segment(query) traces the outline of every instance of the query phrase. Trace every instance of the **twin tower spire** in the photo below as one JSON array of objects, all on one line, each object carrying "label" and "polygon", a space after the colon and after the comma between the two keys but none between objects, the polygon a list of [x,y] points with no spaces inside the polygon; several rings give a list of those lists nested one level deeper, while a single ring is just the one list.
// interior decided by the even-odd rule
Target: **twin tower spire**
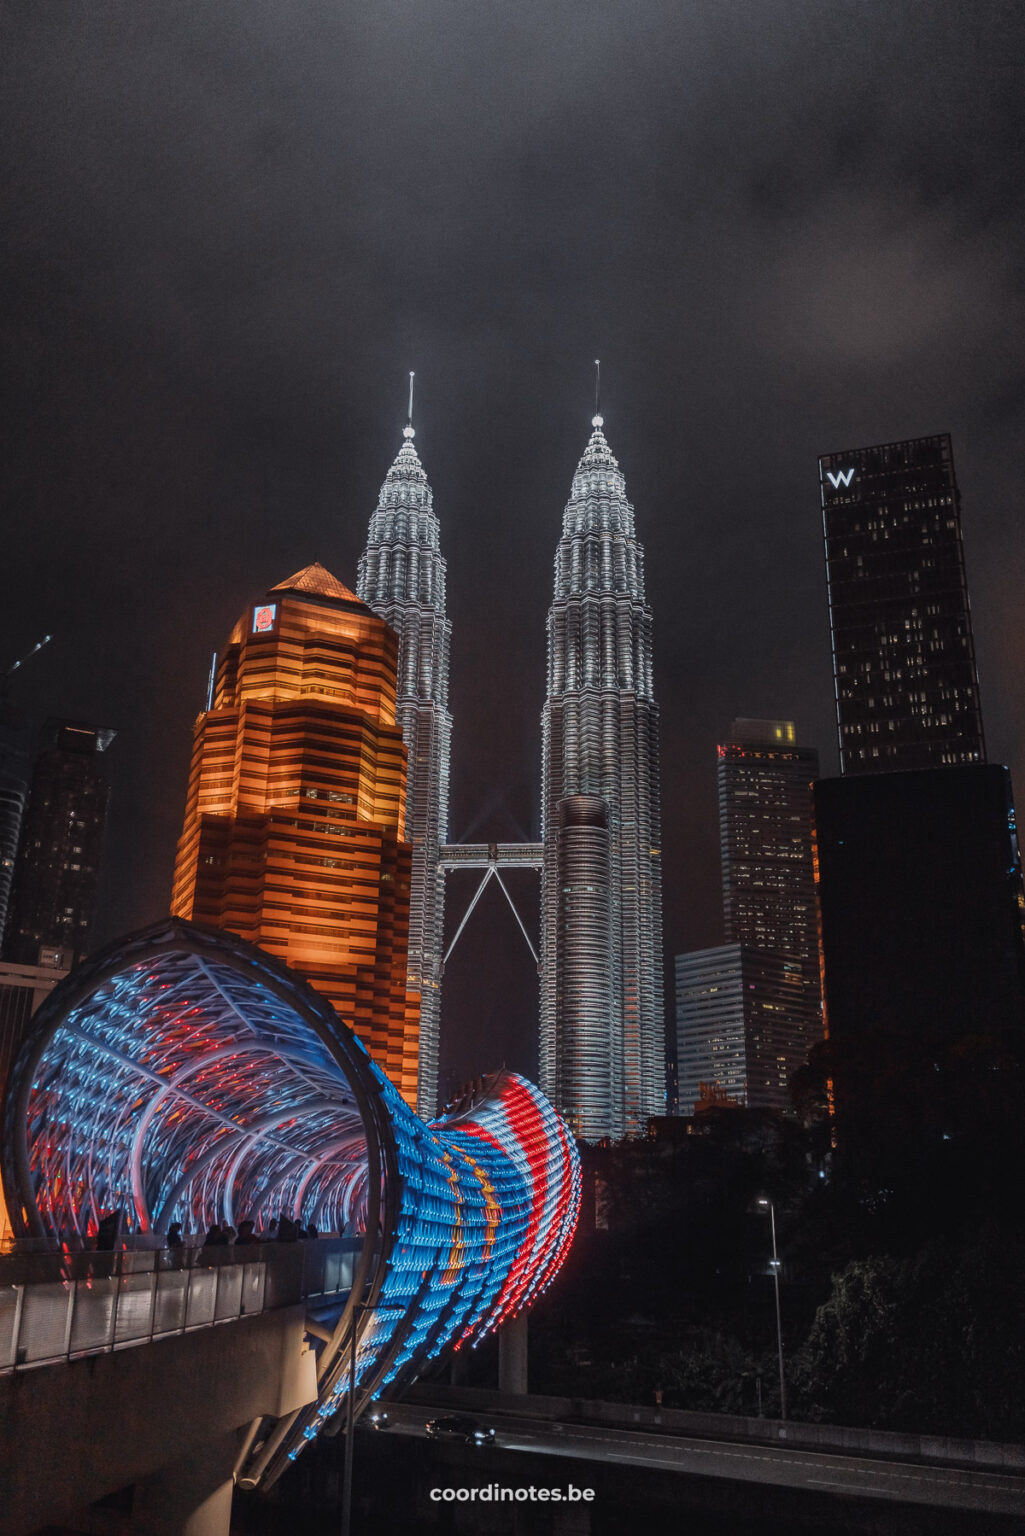
[{"label": "twin tower spire", "polygon": [[[645,1133],[647,1117],[664,1109],[664,1075],[658,714],[652,692],[651,613],[645,598],[643,558],[622,473],[603,434],[597,362],[593,431],[573,478],[556,556],[554,600],[548,617],[548,678],[542,720],[543,836],[540,1047],[540,1085],[580,1136],[589,1140]],[[397,713],[408,755],[405,838],[412,846],[408,988],[421,996],[418,1101],[421,1113],[433,1114],[437,1105],[444,906],[441,852],[447,837],[452,722],[448,699],[451,625],[445,610],[446,569],[430,485],[413,442],[413,374],[403,445],[385,478],[358,569],[357,594],[399,637]]]},{"label": "twin tower spire", "polygon": [[444,911],[444,880],[439,856],[448,831],[450,750],[452,721],[448,706],[451,624],[446,614],[446,563],[440,551],[439,521],[433,509],[433,494],[412,439],[413,378],[410,374],[409,414],[402,446],[382,486],[377,506],[371,517],[367,543],[358,565],[357,594],[399,637],[396,712],[407,750],[407,784],[404,837],[412,846],[408,967],[408,989],[421,996],[417,1103],[421,1113],[432,1117],[437,1110]]}]

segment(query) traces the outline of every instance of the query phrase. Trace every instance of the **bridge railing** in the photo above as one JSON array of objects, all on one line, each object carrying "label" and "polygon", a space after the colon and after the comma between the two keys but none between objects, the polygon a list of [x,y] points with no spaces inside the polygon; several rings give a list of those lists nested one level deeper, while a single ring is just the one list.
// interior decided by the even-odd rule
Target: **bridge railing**
[{"label": "bridge railing", "polygon": [[351,1290],[354,1269],[363,1238],[326,1239],[220,1247],[78,1252],[15,1253],[0,1258],[0,1374],[142,1344],[165,1337],[322,1297],[333,1299]]}]

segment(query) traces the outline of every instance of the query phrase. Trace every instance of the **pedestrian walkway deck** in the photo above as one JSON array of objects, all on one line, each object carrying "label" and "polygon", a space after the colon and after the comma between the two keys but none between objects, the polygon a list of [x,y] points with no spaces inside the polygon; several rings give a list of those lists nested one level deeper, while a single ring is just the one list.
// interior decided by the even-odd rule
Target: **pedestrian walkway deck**
[{"label": "pedestrian walkway deck", "polygon": [[363,1238],[329,1238],[288,1243],[103,1252],[15,1252],[0,1256],[0,1375],[125,1348],[305,1302],[309,1310],[341,1306],[348,1297]]}]

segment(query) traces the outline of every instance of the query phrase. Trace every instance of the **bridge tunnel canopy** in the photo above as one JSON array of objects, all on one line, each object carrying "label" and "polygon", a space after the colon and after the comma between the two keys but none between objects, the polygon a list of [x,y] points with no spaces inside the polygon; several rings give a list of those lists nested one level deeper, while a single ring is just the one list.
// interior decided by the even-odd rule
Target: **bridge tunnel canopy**
[{"label": "bridge tunnel canopy", "polygon": [[346,1389],[345,1342],[356,1329],[357,1381],[363,1397],[413,1375],[444,1347],[474,1343],[529,1303],[559,1269],[575,1230],[580,1200],[579,1157],[567,1128],[540,1091],[515,1074],[501,1071],[431,1126],[419,1120],[326,1001],[280,963],[236,937],[172,918],[108,947],[61,982],[40,1010],[14,1067],[4,1107],[3,1162],[8,1205],[19,1233],[56,1244],[88,1240],[105,1214],[122,1211],[127,1233],[165,1232],[174,1220],[193,1232],[249,1217],[261,1228],[280,1213],[325,1232],[366,1235],[348,1306],[318,1357],[318,1401],[275,1439],[253,1480],[275,1474],[337,1409]]},{"label": "bridge tunnel canopy", "polygon": [[20,1057],[8,1097],[7,1163],[17,1188],[15,1216],[26,1234],[62,1241],[92,1236],[103,1213],[121,1211],[126,1232],[162,1231],[177,1220],[188,1232],[249,1217],[262,1227],[280,1212],[327,1230],[363,1230],[366,1223],[370,1145],[380,1140],[373,1069],[362,1047],[299,981],[231,938],[170,919],[81,968],[37,1016],[30,1050]]}]

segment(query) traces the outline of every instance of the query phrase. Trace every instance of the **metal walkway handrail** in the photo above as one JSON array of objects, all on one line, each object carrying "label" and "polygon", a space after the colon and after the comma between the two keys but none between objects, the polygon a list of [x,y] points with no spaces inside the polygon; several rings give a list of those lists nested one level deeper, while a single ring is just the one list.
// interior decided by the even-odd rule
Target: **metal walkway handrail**
[{"label": "metal walkway handrail", "polygon": [[365,1241],[362,1237],[217,1247],[77,1252],[22,1252],[0,1256],[0,1374],[143,1344],[161,1338],[322,1297],[325,1305],[335,1305],[351,1291],[354,1266]]}]

